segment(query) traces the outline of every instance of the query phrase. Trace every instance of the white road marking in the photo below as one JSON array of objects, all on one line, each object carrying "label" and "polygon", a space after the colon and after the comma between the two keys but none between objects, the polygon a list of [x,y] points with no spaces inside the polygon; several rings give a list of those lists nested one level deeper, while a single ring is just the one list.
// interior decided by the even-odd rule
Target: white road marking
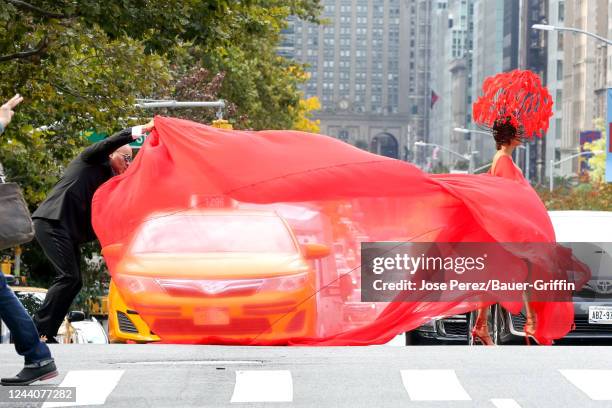
[{"label": "white road marking", "polygon": [[244,371],[236,371],[236,381],[231,401],[232,403],[245,402],[293,402],[293,384],[290,370],[246,370]]},{"label": "white road marking", "polygon": [[59,387],[76,387],[76,402],[45,402],[42,407],[44,408],[90,405],[100,405],[104,404],[107,398],[115,388],[124,373],[124,370],[78,370],[76,371],[69,371],[66,375],[64,379],[59,385]]},{"label": "white road marking", "polygon": [[519,404],[513,399],[491,399],[491,401],[496,408],[521,408]]},{"label": "white road marking", "polygon": [[265,361],[259,360],[179,360],[177,361],[144,361],[122,362],[116,364],[127,365],[192,365],[215,366],[238,365],[263,365]]},{"label": "white road marking", "polygon": [[596,369],[566,369],[564,370],[559,370],[562,375],[575,386],[585,393],[593,400],[612,400],[612,370]]},{"label": "white road marking", "polygon": [[396,336],[388,342],[382,345],[383,346],[401,347],[405,347],[406,345],[406,334],[403,333]]},{"label": "white road marking", "polygon": [[471,400],[471,398],[459,381],[454,370],[448,369],[413,369],[409,370],[401,370],[401,375],[403,384],[412,401],[448,401]]}]

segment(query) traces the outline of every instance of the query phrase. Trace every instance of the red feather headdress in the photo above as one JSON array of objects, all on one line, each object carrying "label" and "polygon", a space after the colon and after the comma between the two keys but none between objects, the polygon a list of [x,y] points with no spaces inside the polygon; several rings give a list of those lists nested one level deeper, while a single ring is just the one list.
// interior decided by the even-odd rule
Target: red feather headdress
[{"label": "red feather headdress", "polygon": [[500,73],[486,78],[483,84],[483,94],[473,105],[473,121],[479,125],[492,129],[495,122],[499,120],[508,120],[516,129],[520,129],[524,137],[531,138],[535,135],[541,138],[548,129],[550,118],[553,114],[552,109],[553,103],[552,98],[546,87],[543,86],[538,75],[528,70],[512,70],[514,71]]}]

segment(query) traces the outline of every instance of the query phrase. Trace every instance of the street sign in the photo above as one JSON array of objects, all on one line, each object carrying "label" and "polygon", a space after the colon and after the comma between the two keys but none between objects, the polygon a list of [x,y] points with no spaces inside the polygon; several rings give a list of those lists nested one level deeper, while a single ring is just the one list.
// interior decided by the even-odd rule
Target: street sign
[{"label": "street sign", "polygon": [[130,144],[131,147],[136,149],[140,149],[143,145],[145,140],[145,136],[144,135],[135,140],[131,143]]}]

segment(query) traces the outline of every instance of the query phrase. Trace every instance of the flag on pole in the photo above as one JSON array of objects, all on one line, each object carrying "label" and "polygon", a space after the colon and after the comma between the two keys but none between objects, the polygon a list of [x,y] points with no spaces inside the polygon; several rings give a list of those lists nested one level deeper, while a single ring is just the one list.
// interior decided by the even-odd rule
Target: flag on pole
[{"label": "flag on pole", "polygon": [[433,108],[434,104],[438,101],[439,97],[432,89],[431,92],[431,103],[430,108]]}]

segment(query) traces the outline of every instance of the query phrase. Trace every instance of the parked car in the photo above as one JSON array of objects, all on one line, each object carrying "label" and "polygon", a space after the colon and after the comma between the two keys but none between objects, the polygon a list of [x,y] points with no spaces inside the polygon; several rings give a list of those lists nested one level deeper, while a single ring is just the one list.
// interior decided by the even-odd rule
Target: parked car
[{"label": "parked car", "polygon": [[317,307],[315,295],[316,273],[308,261],[326,257],[330,252],[328,247],[312,242],[300,245],[288,223],[274,211],[231,209],[190,209],[185,211],[156,215],[145,220],[135,232],[131,241],[125,245],[115,244],[104,247],[102,252],[113,272],[113,283],[109,297],[109,331],[112,342],[134,341],[147,342],[162,338],[167,342],[190,343],[204,343],[208,341],[232,342],[256,337],[263,341],[274,341],[288,337],[316,336]]},{"label": "parked car", "polygon": [[[575,317],[575,329],[567,334],[566,339],[612,339],[612,212],[604,211],[549,211],[558,243],[564,243],[572,249],[577,258],[589,266],[592,273],[591,280],[579,291],[573,294]],[[453,343],[471,343],[469,327],[473,326],[474,313],[435,319],[407,334],[407,344],[417,343],[425,339]],[[491,335],[494,342],[501,344],[512,342],[524,343],[525,334],[523,330],[526,320],[526,314],[524,310],[520,314],[513,315],[496,305],[490,314]]]},{"label": "parked car", "polygon": [[[84,343],[107,344],[108,338],[102,325],[94,318],[87,319],[84,313],[80,311],[71,311],[66,317],[58,332],[57,340],[61,343]],[[47,289],[34,287],[22,286],[13,286],[14,279],[11,275],[5,276],[10,287],[31,316],[39,309],[43,302],[47,293]],[[11,339],[10,332],[7,326],[0,319],[0,343],[11,343]]]}]

